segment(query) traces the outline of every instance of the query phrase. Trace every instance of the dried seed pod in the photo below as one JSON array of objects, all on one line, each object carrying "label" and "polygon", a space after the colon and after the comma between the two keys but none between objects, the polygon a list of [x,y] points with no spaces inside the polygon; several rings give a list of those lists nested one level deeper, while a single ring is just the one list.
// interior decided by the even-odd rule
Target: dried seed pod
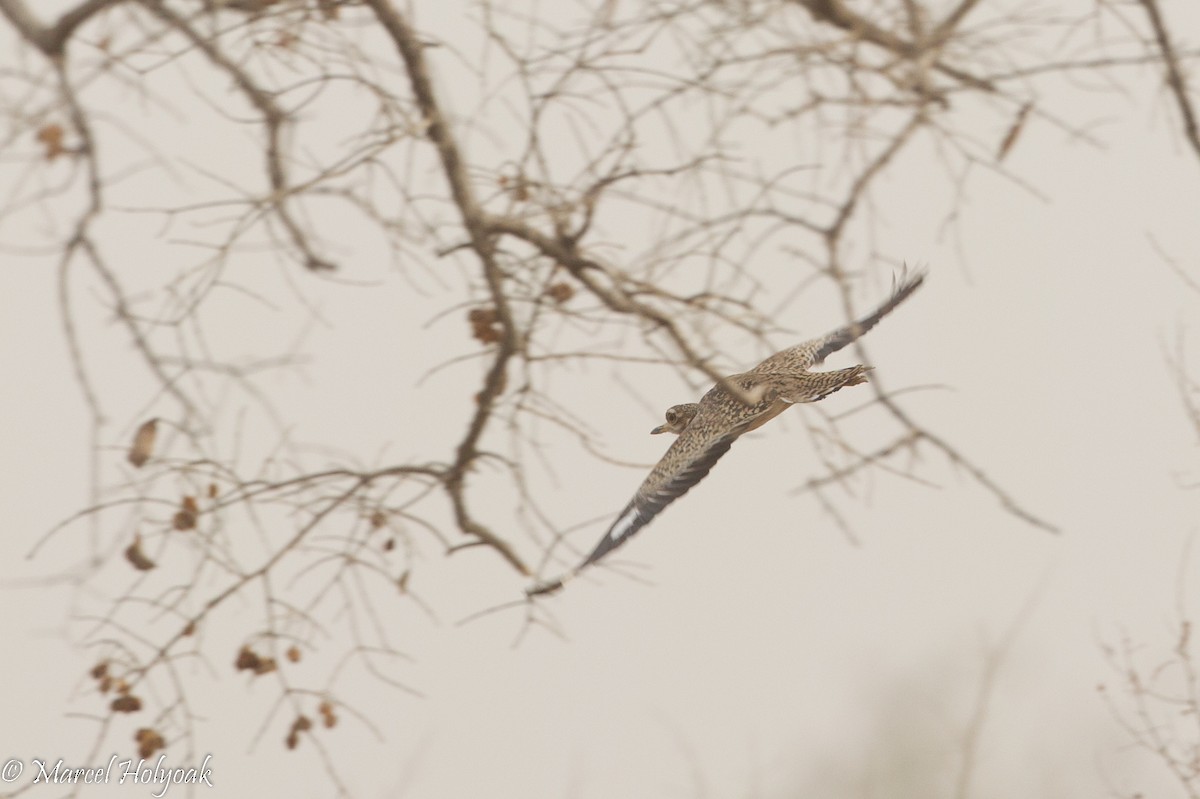
[{"label": "dried seed pod", "polygon": [[285,742],[288,749],[295,749],[299,742],[299,734],[312,728],[312,723],[310,719],[303,715],[299,715],[293,722],[285,739]]},{"label": "dried seed pod", "polygon": [[287,650],[286,655],[287,658],[290,662],[295,663],[300,661],[302,656],[301,651],[299,648],[293,645]]},{"label": "dried seed pod", "polygon": [[318,711],[322,717],[323,723],[326,728],[331,728],[335,726],[337,722],[337,716],[333,709],[332,703],[328,700],[323,700],[318,707]]},{"label": "dried seed pod", "polygon": [[498,327],[490,326],[476,326],[474,329],[474,337],[482,343],[487,344],[495,343],[501,340],[502,335],[501,331]]},{"label": "dried seed pod", "polygon": [[136,432],[130,449],[127,456],[128,461],[136,468],[142,467],[153,454],[157,432],[157,419],[150,419],[142,424]]},{"label": "dried seed pod", "polygon": [[235,667],[237,671],[246,670],[253,670],[257,672],[261,662],[260,657],[247,646],[243,646],[239,651],[235,663]]},{"label": "dried seed pod", "polygon": [[174,515],[172,523],[175,530],[185,531],[194,529],[196,525],[199,513],[199,509],[195,498],[191,496],[184,496],[181,501],[181,509]]},{"label": "dried seed pod", "polygon": [[101,661],[94,666],[93,666],[89,673],[92,678],[99,680],[105,677],[108,672],[108,665],[107,661]]},{"label": "dried seed pod", "polygon": [[64,130],[59,124],[51,123],[45,125],[37,131],[36,138],[44,147],[44,156],[47,161],[51,161],[67,152],[63,144]]},{"label": "dried seed pod", "polygon": [[261,675],[277,670],[277,661],[273,658],[268,657],[266,658],[260,658],[258,663],[253,669],[256,675]]},{"label": "dried seed pod", "polygon": [[139,755],[143,758],[149,758],[158,750],[165,748],[166,744],[165,740],[160,733],[155,730],[148,728],[139,728],[135,734],[134,738],[138,745]]},{"label": "dried seed pod", "polygon": [[136,536],[133,542],[124,552],[125,557],[136,570],[145,571],[155,568],[156,563],[147,557],[141,548],[141,540],[140,536]]},{"label": "dried seed pod", "polygon": [[469,323],[471,324],[473,337],[485,344],[498,342],[502,336],[502,329],[499,324],[499,315],[494,307],[478,307],[470,310],[467,315]]},{"label": "dried seed pod", "polygon": [[125,713],[132,713],[141,709],[142,705],[141,701],[138,697],[131,695],[122,695],[113,700],[110,706],[113,711]]},{"label": "dried seed pod", "polygon": [[467,315],[468,321],[474,326],[488,326],[494,324],[498,318],[495,308],[489,307],[479,307],[470,309]]},{"label": "dried seed pod", "polygon": [[543,293],[552,299],[556,304],[561,305],[571,298],[575,293],[574,289],[570,284],[563,282],[557,282],[547,286]]}]

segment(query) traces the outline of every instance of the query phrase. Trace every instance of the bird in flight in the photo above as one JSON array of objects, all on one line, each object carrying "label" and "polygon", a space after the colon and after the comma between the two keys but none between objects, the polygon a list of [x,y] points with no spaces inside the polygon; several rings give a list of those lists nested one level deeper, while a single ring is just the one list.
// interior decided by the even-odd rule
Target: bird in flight
[{"label": "bird in flight", "polygon": [[[809,370],[863,335],[921,286],[925,273],[902,277],[889,299],[868,315],[826,335],[775,353],[749,371],[730,376],[707,392],[699,402],[674,405],[665,412],[665,423],[654,428],[651,433],[673,433],[678,436],[586,559],[565,577],[537,584],[528,590],[529,596],[558,590],[568,578],[603,558],[652,521],[665,508],[701,481],[740,435],[758,428],[794,404],[819,401],[844,387],[861,384],[872,367],[858,365],[831,371],[815,372]],[[737,387],[743,398],[726,388],[726,383]]]}]

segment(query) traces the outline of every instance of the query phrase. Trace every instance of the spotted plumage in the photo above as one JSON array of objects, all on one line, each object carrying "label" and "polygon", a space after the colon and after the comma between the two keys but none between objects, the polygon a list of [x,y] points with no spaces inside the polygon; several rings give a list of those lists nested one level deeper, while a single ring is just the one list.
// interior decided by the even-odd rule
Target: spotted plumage
[{"label": "spotted plumage", "polygon": [[[865,383],[871,367],[860,365],[827,372],[809,372],[810,367],[821,364],[826,357],[855,341],[916,290],[924,280],[924,273],[902,279],[890,297],[871,314],[826,335],[776,353],[747,372],[725,378],[744,394],[750,405],[720,383],[709,390],[699,402],[676,405],[667,410],[664,424],[652,429],[652,433],[671,432],[678,436],[594,549],[572,574],[594,563],[625,542],[666,507],[703,479],[739,436],[762,425],[795,404],[819,401],[844,387]],[[541,593],[561,586],[562,579],[536,587],[530,593]]]}]

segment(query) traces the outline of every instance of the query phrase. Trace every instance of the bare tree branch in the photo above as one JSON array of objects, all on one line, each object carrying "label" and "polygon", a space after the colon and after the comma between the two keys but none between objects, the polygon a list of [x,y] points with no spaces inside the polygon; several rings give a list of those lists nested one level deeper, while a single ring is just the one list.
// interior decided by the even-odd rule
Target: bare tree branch
[{"label": "bare tree branch", "polygon": [[43,26],[22,0],[0,0],[0,11],[21,34],[30,43],[39,49],[46,56],[53,59],[61,58],[66,44],[78,28],[100,12],[128,1],[126,0],[86,0],[74,9],[63,14],[52,26]]},{"label": "bare tree branch", "polygon": [[1168,85],[1175,99],[1182,118],[1185,137],[1195,154],[1200,158],[1200,128],[1179,57],[1171,40],[1157,0],[1139,0],[1151,23],[1154,35],[1166,72]]},{"label": "bare tree branch", "polygon": [[[65,558],[61,580],[81,595],[70,629],[91,658],[99,746],[120,713],[144,713],[147,744],[195,740],[190,659],[269,685],[275,704],[258,737],[282,719],[282,746],[314,746],[341,790],[335,762],[313,720],[357,713],[339,689],[362,676],[411,694],[394,607],[435,614],[425,592],[429,560],[475,552],[499,582],[555,567],[628,497],[578,499],[577,474],[641,473],[622,438],[642,434],[663,410],[812,331],[783,330],[797,299],[821,280],[835,290],[845,317],[906,259],[881,234],[891,178],[912,164],[913,153],[937,153],[930,195],[952,197],[940,212],[951,226],[980,168],[1037,191],[1004,157],[1019,133],[1050,125],[1075,142],[1096,143],[1101,135],[1046,87],[1064,75],[1120,84],[1148,63],[1164,67],[1192,147],[1200,153],[1186,75],[1200,55],[1170,40],[1157,0],[1141,0],[1150,21],[1117,45],[1101,33],[1069,50],[1045,44],[1066,26],[1077,36],[1122,13],[1103,2],[1082,11],[995,12],[977,0],[958,0],[935,12],[923,0],[756,0],[750,3],[609,3],[578,18],[568,5],[476,2],[446,27],[417,0],[84,0],[53,21],[29,0],[0,0],[0,20],[17,46],[0,55],[5,124],[0,135],[0,247],[56,276],[65,347],[89,418],[90,495],[31,547],[38,559]],[[878,380],[851,412],[803,417],[820,465],[798,484],[818,501],[813,513],[854,539],[846,510],[876,477],[918,492],[940,483],[938,470],[961,470],[1022,523],[1055,530],[991,476],[987,452],[963,452],[934,425],[918,424],[921,393],[885,390]],[[381,365],[435,411],[372,419],[371,449],[308,430],[293,419],[317,356],[364,329]],[[404,313],[335,322],[326,309],[338,292],[369,291],[395,280],[407,295]],[[292,664],[323,646],[337,665],[303,683]],[[524,627],[556,631],[546,603],[516,599]],[[639,421],[623,432],[598,414],[620,410]],[[382,391],[367,371],[344,395]],[[214,645],[213,627],[238,639],[232,652]],[[599,382],[608,394],[582,402]]]}]

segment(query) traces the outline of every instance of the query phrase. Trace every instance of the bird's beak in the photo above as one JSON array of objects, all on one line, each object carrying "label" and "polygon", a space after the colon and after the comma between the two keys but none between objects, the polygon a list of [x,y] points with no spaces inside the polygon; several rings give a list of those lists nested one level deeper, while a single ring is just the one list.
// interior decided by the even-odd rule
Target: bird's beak
[{"label": "bird's beak", "polygon": [[659,425],[650,431],[651,434],[659,434],[667,432],[665,425]]}]

